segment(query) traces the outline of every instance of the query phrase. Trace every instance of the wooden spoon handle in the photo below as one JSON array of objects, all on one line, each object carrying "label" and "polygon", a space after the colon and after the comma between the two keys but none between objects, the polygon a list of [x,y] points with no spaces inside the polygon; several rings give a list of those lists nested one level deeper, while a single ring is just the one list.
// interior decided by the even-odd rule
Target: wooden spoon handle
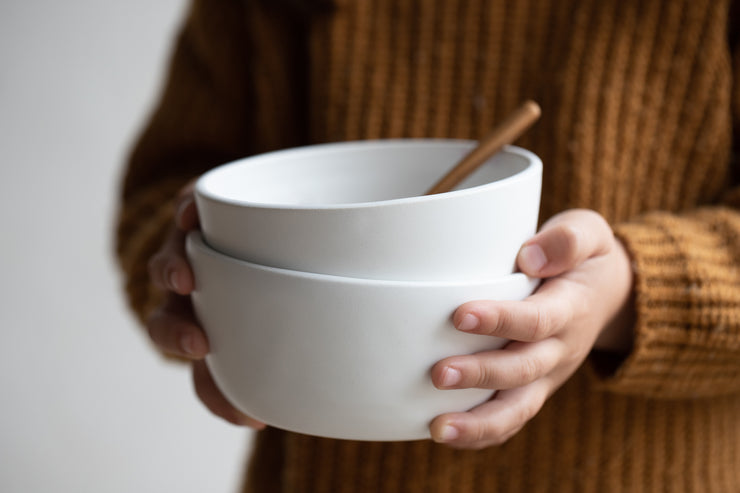
[{"label": "wooden spoon handle", "polygon": [[540,116],[541,110],[538,104],[533,101],[527,101],[511,114],[502,122],[484,139],[425,194],[430,195],[446,192],[451,190],[476,169],[505,146],[513,142],[527,130]]}]

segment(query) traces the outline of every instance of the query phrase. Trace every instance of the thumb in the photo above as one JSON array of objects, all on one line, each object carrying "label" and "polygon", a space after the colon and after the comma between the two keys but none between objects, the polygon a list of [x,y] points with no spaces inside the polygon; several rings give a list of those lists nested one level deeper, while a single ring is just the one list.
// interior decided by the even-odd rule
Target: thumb
[{"label": "thumb", "polygon": [[568,271],[590,258],[608,253],[614,243],[613,231],[603,217],[593,210],[573,209],[554,216],[543,225],[539,232],[524,244],[518,253],[517,266],[524,273],[538,278],[553,277]]}]

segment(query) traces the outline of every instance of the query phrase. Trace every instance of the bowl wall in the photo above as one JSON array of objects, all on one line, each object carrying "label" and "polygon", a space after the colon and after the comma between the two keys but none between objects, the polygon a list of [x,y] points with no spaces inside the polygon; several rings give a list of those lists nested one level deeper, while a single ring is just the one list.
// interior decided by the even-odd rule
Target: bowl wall
[{"label": "bowl wall", "polygon": [[518,247],[536,231],[540,198],[542,164],[538,157],[525,150],[510,146],[482,166],[453,192],[429,196],[420,196],[474,146],[474,142],[450,140],[383,140],[319,145],[262,154],[216,168],[203,175],[196,184],[196,198],[205,240],[218,251],[259,264],[302,271],[370,279],[401,280],[457,280],[482,279],[513,273]]},{"label": "bowl wall", "polygon": [[226,397],[244,413],[279,428],[326,437],[362,440],[408,440],[429,438],[428,424],[435,416],[447,412],[464,411],[492,397],[491,390],[438,390],[431,384],[430,367],[444,357],[500,347],[505,341],[492,337],[460,333],[451,325],[451,315],[460,304],[474,299],[522,299],[533,291],[538,281],[517,273],[492,280],[454,283],[374,281],[290,271],[262,266],[225,256],[207,246],[198,232],[188,235],[187,252],[196,276],[196,289],[192,296],[195,311],[207,334],[212,351],[206,360],[216,382]]}]

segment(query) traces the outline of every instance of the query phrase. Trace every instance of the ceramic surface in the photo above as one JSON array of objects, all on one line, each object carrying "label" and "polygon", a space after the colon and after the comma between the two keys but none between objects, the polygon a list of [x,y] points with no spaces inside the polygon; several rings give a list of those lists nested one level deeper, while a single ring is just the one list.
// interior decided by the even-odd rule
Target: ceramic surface
[{"label": "ceramic surface", "polygon": [[429,196],[420,196],[474,146],[474,142],[451,140],[379,140],[310,146],[254,156],[210,170],[197,181],[195,193],[203,231],[209,245],[222,252],[254,263],[303,271],[382,280],[456,280],[481,279],[513,273],[517,253],[522,243],[536,231],[540,197],[542,164],[537,156],[526,150],[510,146],[483,165],[453,192]]},{"label": "ceramic surface", "polygon": [[199,232],[193,232],[187,238],[187,252],[196,276],[196,289],[191,298],[197,315],[207,333],[212,351],[206,361],[220,389],[238,409],[275,427],[318,436],[362,440],[408,440],[429,438],[428,422],[441,413],[466,410],[490,398],[492,391],[475,389],[439,390],[431,384],[430,367],[444,357],[501,347],[503,339],[461,333],[453,328],[450,317],[458,305],[474,299],[523,299],[535,289],[537,281],[517,273],[491,280],[464,282],[406,282],[365,280],[307,273],[261,266],[226,256],[206,246]]}]

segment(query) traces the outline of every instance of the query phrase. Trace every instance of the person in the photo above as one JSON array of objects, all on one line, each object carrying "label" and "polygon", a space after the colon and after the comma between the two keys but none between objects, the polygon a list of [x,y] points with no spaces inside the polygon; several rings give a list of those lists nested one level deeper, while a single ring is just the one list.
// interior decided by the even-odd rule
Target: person
[{"label": "person", "polygon": [[[740,195],[733,143],[733,125],[740,113],[737,80],[740,70],[735,5],[729,0],[549,0],[537,2],[494,0],[291,0],[193,0],[173,55],[162,97],[132,151],[122,186],[116,245],[129,303],[160,350],[191,361],[196,392],[209,410],[230,422],[259,429],[243,489],[250,492],[565,492],[740,491]],[[518,269],[543,280],[536,293],[522,302],[471,300],[453,314],[457,330],[511,339],[504,349],[472,355],[452,355],[433,366],[430,377],[439,389],[478,387],[498,390],[493,399],[467,412],[441,415],[429,424],[433,440],[402,442],[362,442],[307,436],[268,427],[234,409],[218,391],[203,360],[210,347],[188,301],[195,282],[182,249],[185,232],[198,226],[191,182],[207,169],[241,157],[277,149],[324,142],[400,137],[478,139],[527,98],[542,105],[542,119],[517,142],[538,154],[544,163],[540,229],[519,251]]]}]

